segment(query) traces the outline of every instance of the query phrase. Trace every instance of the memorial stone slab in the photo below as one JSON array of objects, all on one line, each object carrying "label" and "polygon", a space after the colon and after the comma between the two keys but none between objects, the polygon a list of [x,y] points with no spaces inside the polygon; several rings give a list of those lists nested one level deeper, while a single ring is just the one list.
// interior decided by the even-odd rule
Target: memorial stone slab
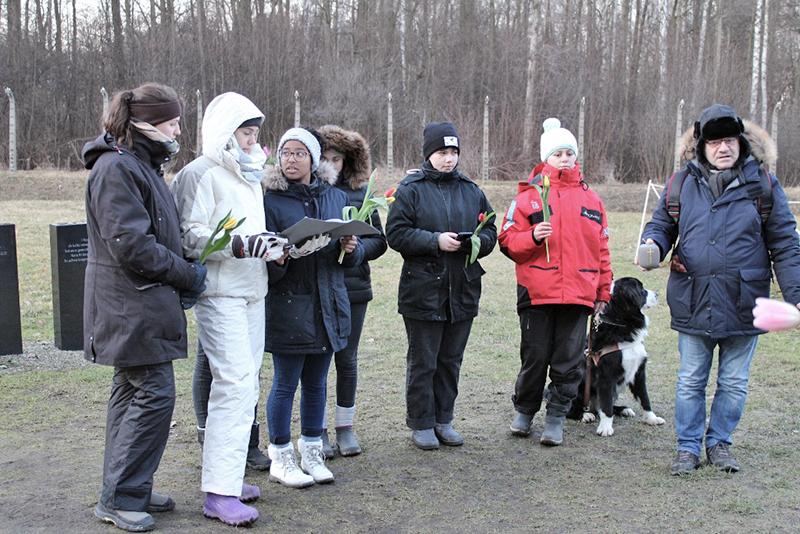
[{"label": "memorial stone slab", "polygon": [[54,338],[55,346],[62,350],[83,350],[83,314],[84,280],[88,251],[87,227],[85,223],[59,223],[50,225],[50,233]]},{"label": "memorial stone slab", "polygon": [[22,354],[22,343],[20,309],[17,259],[15,229],[15,224],[0,224],[0,355],[17,354]]}]

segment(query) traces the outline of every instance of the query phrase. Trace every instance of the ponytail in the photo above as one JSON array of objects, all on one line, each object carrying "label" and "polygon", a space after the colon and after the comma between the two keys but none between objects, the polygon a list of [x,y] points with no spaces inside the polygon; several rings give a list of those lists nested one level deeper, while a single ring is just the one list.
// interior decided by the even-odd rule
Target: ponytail
[{"label": "ponytail", "polygon": [[131,90],[119,91],[114,95],[104,118],[104,129],[114,137],[118,143],[122,143],[130,146],[131,142],[130,119],[130,103],[134,97],[134,92]]}]

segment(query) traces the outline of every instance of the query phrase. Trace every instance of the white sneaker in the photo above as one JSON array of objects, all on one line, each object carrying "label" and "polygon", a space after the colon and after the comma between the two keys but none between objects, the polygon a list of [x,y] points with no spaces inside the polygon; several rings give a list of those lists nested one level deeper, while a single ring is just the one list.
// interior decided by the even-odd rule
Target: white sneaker
[{"label": "white sneaker", "polygon": [[270,444],[268,448],[268,454],[271,461],[269,480],[283,484],[289,487],[298,488],[302,488],[310,486],[314,484],[314,478],[302,472],[296,462],[295,452],[293,444],[290,442],[285,445],[279,446]]},{"label": "white sneaker", "polygon": [[323,445],[321,440],[310,441],[306,441],[301,437],[298,441],[298,449],[301,455],[301,466],[303,471],[313,477],[314,482],[319,483],[329,483],[334,481],[334,477],[331,471],[325,466],[324,461]]}]

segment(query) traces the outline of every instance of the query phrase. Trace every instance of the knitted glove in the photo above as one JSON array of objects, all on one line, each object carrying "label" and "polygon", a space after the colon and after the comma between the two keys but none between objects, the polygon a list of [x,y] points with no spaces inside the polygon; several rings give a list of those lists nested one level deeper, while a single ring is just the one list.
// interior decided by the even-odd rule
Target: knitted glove
[{"label": "knitted glove", "polygon": [[234,235],[231,244],[234,257],[239,258],[261,258],[267,261],[272,261],[283,256],[284,248],[288,245],[288,241],[274,233],[270,232],[263,232],[259,234],[248,236]]},{"label": "knitted glove", "polygon": [[330,241],[330,235],[322,234],[307,239],[306,241],[302,246],[298,247],[294,245],[289,249],[289,256],[294,259],[295,259],[309,255],[319,250],[327,245]]}]

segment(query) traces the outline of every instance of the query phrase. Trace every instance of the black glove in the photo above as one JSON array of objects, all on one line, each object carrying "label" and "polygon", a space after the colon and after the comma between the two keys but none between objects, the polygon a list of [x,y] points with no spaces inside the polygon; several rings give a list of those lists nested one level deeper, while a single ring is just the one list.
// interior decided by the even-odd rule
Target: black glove
[{"label": "black glove", "polygon": [[261,258],[267,261],[273,261],[283,256],[284,247],[288,246],[288,240],[271,232],[264,232],[262,233],[248,236],[234,235],[232,239],[231,246],[234,257],[239,258]]},{"label": "black glove", "polygon": [[180,291],[180,302],[183,309],[187,310],[194,306],[200,296],[206,288],[206,282],[207,269],[203,264],[197,263],[190,263],[195,271],[195,277],[191,289]]}]

